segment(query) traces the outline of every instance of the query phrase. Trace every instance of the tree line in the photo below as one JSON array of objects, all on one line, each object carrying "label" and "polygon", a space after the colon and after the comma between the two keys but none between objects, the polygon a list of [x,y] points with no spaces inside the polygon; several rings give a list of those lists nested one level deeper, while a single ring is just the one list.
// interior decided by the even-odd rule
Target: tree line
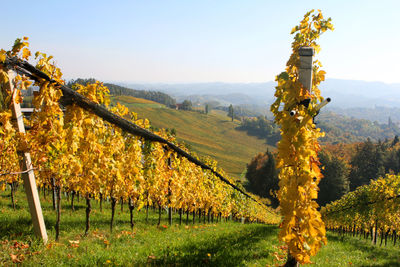
[{"label": "tree line", "polygon": [[[138,90],[125,87],[109,83],[103,83],[109,90],[111,95],[124,95],[151,100],[158,103],[163,104],[169,107],[175,106],[176,100],[169,95],[165,93],[158,91]],[[70,80],[66,85],[70,87],[74,84],[80,84],[85,86],[87,84],[92,84],[97,81],[93,78],[86,79],[78,78],[74,80]]]},{"label": "tree line", "polygon": [[259,116],[254,118],[243,118],[239,127],[236,128],[237,130],[246,131],[248,135],[255,136],[261,138],[265,138],[267,143],[271,145],[275,146],[280,139],[280,131],[278,126],[272,121],[268,120],[266,116]]},{"label": "tree line", "polygon": [[[319,185],[320,190],[318,196],[317,202],[321,207],[340,198],[345,194],[363,185],[369,184],[371,180],[375,180],[389,173],[394,174],[400,173],[400,144],[399,137],[395,136],[392,140],[373,142],[369,139],[364,142],[345,145],[341,144],[335,145],[325,145],[319,155],[319,159],[324,177],[321,181]],[[257,154],[247,165],[246,179],[247,179],[245,186],[247,190],[262,197],[270,199],[272,206],[277,207],[279,204],[274,192],[279,188],[278,170],[275,165],[275,154],[269,151]]]}]

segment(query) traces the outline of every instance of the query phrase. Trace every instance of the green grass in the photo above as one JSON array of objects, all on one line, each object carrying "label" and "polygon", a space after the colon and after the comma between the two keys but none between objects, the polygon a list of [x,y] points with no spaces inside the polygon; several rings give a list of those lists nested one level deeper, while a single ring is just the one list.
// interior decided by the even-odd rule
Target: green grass
[{"label": "green grass", "polygon": [[[13,211],[10,204],[9,191],[0,192],[0,265],[7,266],[13,265],[12,254],[24,266],[138,266],[273,266],[284,263],[275,257],[286,253],[279,248],[283,245],[277,241],[278,227],[259,224],[242,224],[235,222],[212,223],[208,224],[198,223],[198,217],[195,224],[191,224],[191,217],[188,225],[179,225],[178,214],[174,215],[173,225],[169,226],[164,212],[161,227],[157,227],[157,214],[151,210],[148,223],[145,220],[145,212],[135,212],[136,225],[132,231],[129,226],[129,213],[126,206],[123,213],[118,205],[113,234],[109,232],[110,204],[105,202],[103,212],[99,211],[98,203],[93,201],[93,209],[91,217],[91,230],[88,236],[83,236],[84,229],[85,208],[83,200],[76,204],[76,212],[71,211],[66,199],[63,199],[63,205],[61,227],[61,237],[59,242],[54,242],[55,213],[51,208],[51,199],[48,195],[46,200],[41,197],[44,214],[50,242],[46,246],[34,237],[24,192],[21,187],[17,195],[17,209]],[[390,244],[386,247],[372,246],[370,242],[347,236],[343,237],[333,233],[328,233],[328,244],[311,260],[315,263],[309,266],[400,266],[400,252],[399,245],[395,248]]]},{"label": "green grass", "polygon": [[328,244],[322,248],[316,256],[311,259],[317,264],[309,266],[389,266],[400,266],[400,246],[399,242],[395,248],[389,240],[387,247],[376,245],[378,246],[372,245],[370,240],[366,240],[355,237],[345,236],[341,236],[335,233],[327,232]]},{"label": "green grass", "polygon": [[141,98],[134,97],[132,96],[121,95],[119,96],[113,96],[113,101],[122,101],[126,103],[135,104],[154,104],[158,106],[163,106],[163,105],[158,103],[151,100],[149,100]]},{"label": "green grass", "polygon": [[[174,214],[174,221],[172,226],[168,225],[165,212],[160,228],[156,226],[158,214],[150,211],[149,222],[145,222],[145,211],[135,212],[136,225],[132,231],[129,225],[129,213],[126,206],[123,213],[118,206],[113,234],[109,232],[110,204],[104,202],[104,210],[100,213],[98,204],[93,201],[93,209],[91,219],[91,230],[88,236],[83,236],[85,224],[85,208],[83,199],[77,204],[75,213],[71,211],[69,206],[64,199],[61,226],[61,237],[58,243],[54,242],[55,234],[54,230],[55,214],[51,207],[51,199],[49,195],[45,201],[41,196],[46,225],[48,229],[49,241],[47,246],[42,245],[40,241],[33,237],[30,218],[24,194],[21,190],[18,194],[17,210],[13,211],[10,204],[9,191],[0,193],[0,206],[1,210],[0,219],[0,265],[12,265],[11,255],[17,255],[19,260],[24,257],[22,263],[26,266],[66,266],[77,265],[82,266],[123,265],[130,266],[134,265],[141,266],[148,264],[154,265],[195,266],[205,265],[212,266],[224,266],[247,265],[254,261],[264,264],[273,261],[272,250],[272,244],[277,242],[277,227],[258,224],[242,224],[235,222],[209,223],[198,223],[198,217],[194,226],[190,215],[189,225],[185,225],[186,216],[184,216],[183,224],[179,225],[178,215]],[[22,248],[28,243],[28,248]]]},{"label": "green grass", "polygon": [[161,105],[137,103],[134,103],[119,96],[117,100],[114,96],[112,101],[118,100],[120,103],[125,105],[132,111],[138,113],[139,118],[148,118],[153,126],[160,128],[176,128],[178,140],[183,141],[190,145],[191,149],[201,156],[210,156],[218,161],[223,169],[229,174],[238,179],[250,161],[257,153],[264,152],[268,149],[273,150],[274,148],[266,144],[265,141],[248,135],[245,132],[234,129],[241,123],[238,121],[231,122],[229,117],[214,110],[208,115],[193,111],[174,110]]}]

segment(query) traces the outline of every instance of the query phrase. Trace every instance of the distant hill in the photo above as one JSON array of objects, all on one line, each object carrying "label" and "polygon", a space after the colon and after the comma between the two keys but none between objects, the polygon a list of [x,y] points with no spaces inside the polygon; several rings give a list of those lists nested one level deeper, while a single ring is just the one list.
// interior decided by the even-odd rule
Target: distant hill
[{"label": "distant hill", "polygon": [[331,97],[334,101],[332,102],[331,106],[343,108],[359,108],[357,107],[374,108],[375,106],[392,107],[400,107],[400,84],[388,84],[381,82],[371,82],[352,80],[328,79],[320,85],[324,95]]},{"label": "distant hill", "polygon": [[[331,79],[326,79],[320,87],[324,96],[329,96],[337,100],[331,104],[342,108],[357,107],[373,107],[376,105],[380,106],[395,107],[400,106],[400,84],[388,84],[381,82],[372,82],[353,80]],[[149,90],[158,90],[169,93],[173,96],[204,95],[226,95],[239,93],[244,94],[253,98],[257,98],[262,97],[264,102],[271,102],[274,97],[276,82],[271,81],[262,83],[225,83],[221,82],[205,83],[191,83],[169,84],[158,83],[148,84],[120,84],[130,88]]]},{"label": "distant hill", "polygon": [[249,105],[262,106],[267,107],[267,102],[245,94],[241,93],[229,93],[231,94],[219,95],[206,94],[200,95],[195,94],[191,95],[179,95],[175,96],[178,102],[181,102],[186,99],[191,101],[194,103],[198,103],[202,104],[215,101],[220,103],[220,105],[225,106],[229,106],[230,104],[237,105]]},{"label": "distant hill", "polygon": [[226,172],[238,179],[246,167],[246,165],[257,153],[275,149],[274,147],[267,145],[265,141],[256,137],[247,135],[245,132],[234,129],[240,125],[239,121],[231,122],[229,118],[223,113],[214,110],[208,115],[195,111],[187,111],[171,109],[159,104],[149,103],[145,103],[132,97],[118,96],[112,96],[112,103],[120,102],[125,105],[132,111],[138,113],[138,118],[148,118],[152,126],[160,128],[167,128],[176,130],[178,140],[183,141],[189,145],[191,149],[201,156],[209,155],[217,160]]},{"label": "distant hill", "polygon": [[352,118],[362,119],[369,120],[373,122],[376,121],[382,124],[383,123],[387,124],[390,120],[400,126],[400,104],[399,107],[392,107],[376,106],[372,108],[359,107],[349,108],[334,108],[327,107],[326,112],[330,111],[334,113]]},{"label": "distant hill", "polygon": [[[393,139],[396,135],[400,136],[400,128],[390,120],[387,124],[382,124],[363,119],[357,119],[348,117],[330,112],[325,112],[320,114],[314,119],[316,126],[322,130],[325,133],[325,137],[319,139],[320,142],[324,144],[335,144],[342,143],[346,144],[365,141],[369,139],[374,142],[383,141],[387,139]],[[275,125],[273,121],[269,120],[262,116],[255,118],[245,118],[237,129],[245,131],[250,135],[265,139],[267,143],[275,145],[278,140],[280,140],[280,133],[279,128]]]},{"label": "distant hill", "polygon": [[[384,114],[390,114],[394,122],[400,122],[400,114],[398,110],[400,107],[400,84],[386,84],[382,82],[373,82],[350,80],[332,79],[328,79],[321,84],[320,88],[324,97],[329,97],[333,100],[326,109],[348,116],[352,116],[356,118],[365,119],[382,123],[387,122],[389,115],[385,118]],[[147,90],[158,90],[167,93],[179,100],[189,98],[194,102],[198,101],[202,103],[209,101],[217,101],[222,105],[254,105],[257,109],[262,108],[266,109],[266,113],[270,118],[269,105],[273,102],[276,82],[271,82],[261,83],[224,83],[220,82],[210,83],[192,83],[170,84],[157,83],[151,84],[122,84],[125,86],[131,88]]]},{"label": "distant hill", "polygon": [[357,119],[353,117],[349,117],[331,112],[327,111],[317,116],[315,120],[317,127],[321,128],[326,133],[325,137],[321,138],[321,142],[334,144],[341,143],[349,143],[365,141],[369,138],[372,142],[382,141],[386,139],[393,139],[396,135],[400,135],[400,128],[392,122],[387,121],[386,124],[383,124],[364,119]]},{"label": "distant hill", "polygon": [[262,107],[266,109],[272,101],[275,84],[274,82],[262,83],[228,83],[216,82],[214,83],[196,83],[164,84],[160,83],[152,84],[131,84],[121,83],[121,85],[131,88],[146,90],[158,90],[169,94],[181,102],[185,99],[189,99],[193,102],[197,102],[202,104],[206,102],[215,101],[219,102],[221,105],[228,106],[231,104],[236,105],[255,105],[257,108]]},{"label": "distant hill", "polygon": [[[126,87],[131,88],[146,90],[158,90],[169,93],[174,96],[201,95],[222,95],[233,94],[238,93],[245,94],[251,97],[264,96],[269,96],[272,100],[274,87],[276,86],[276,83],[271,81],[272,82],[260,83],[227,83],[221,82],[199,83],[178,83],[174,84],[158,83],[118,83],[118,84]],[[268,97],[265,101],[269,101]]]}]

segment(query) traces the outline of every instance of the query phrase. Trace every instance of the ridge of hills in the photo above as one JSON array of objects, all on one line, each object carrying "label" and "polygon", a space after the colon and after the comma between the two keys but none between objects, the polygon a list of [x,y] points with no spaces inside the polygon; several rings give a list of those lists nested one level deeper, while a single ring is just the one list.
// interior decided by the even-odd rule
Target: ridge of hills
[{"label": "ridge of hills", "polygon": [[[389,84],[381,82],[376,82],[353,80],[327,78],[320,86],[321,91],[324,96],[337,100],[336,102],[332,102],[331,106],[343,108],[366,107],[374,107],[375,105],[391,107],[400,107],[400,84],[397,83]],[[248,96],[259,102],[270,103],[274,97],[276,82],[270,80],[269,82],[237,83],[212,82],[198,83],[178,83],[174,84],[162,83],[117,83],[130,88],[145,90],[157,90],[165,92],[178,99],[193,95],[211,95],[216,96],[220,95],[243,94]]]},{"label": "ridge of hills", "polygon": [[[320,88],[323,96],[332,98],[332,102],[328,105],[326,109],[338,114],[361,119],[366,119],[383,123],[387,122],[389,115],[393,121],[400,124],[400,83],[389,84],[381,82],[375,82],[352,80],[336,79],[328,78],[321,84]],[[222,82],[196,83],[178,83],[174,84],[162,83],[116,83],[126,87],[144,90],[155,90],[164,92],[170,95],[180,102],[186,99],[196,103],[217,102],[223,106],[233,105],[250,107],[262,115],[273,116],[269,111],[269,105],[273,102],[276,82],[270,81],[269,82],[249,83],[226,83]]]}]

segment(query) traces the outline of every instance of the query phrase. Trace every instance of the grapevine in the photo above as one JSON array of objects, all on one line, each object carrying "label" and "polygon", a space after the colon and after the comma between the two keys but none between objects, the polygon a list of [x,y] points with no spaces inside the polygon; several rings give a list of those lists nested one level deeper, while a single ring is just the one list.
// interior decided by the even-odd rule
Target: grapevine
[{"label": "grapevine", "polygon": [[[0,74],[1,94],[5,96],[2,102],[0,133],[1,137],[0,145],[6,149],[0,163],[2,172],[10,172],[17,171],[18,161],[17,150],[29,150],[32,155],[37,183],[40,187],[55,190],[57,194],[57,208],[56,239],[59,235],[61,212],[61,192],[74,195],[78,194],[86,198],[86,235],[90,228],[91,200],[111,199],[113,210],[110,225],[112,231],[115,205],[118,201],[129,202],[131,214],[131,224],[133,228],[132,208],[140,209],[145,205],[155,205],[194,213],[203,211],[203,214],[222,217],[246,218],[246,220],[268,223],[277,223],[279,217],[272,209],[260,204],[260,200],[232,187],[234,180],[228,177],[225,181],[220,178],[228,176],[218,166],[217,162],[211,159],[202,159],[213,168],[205,169],[194,162],[201,161],[197,156],[195,160],[179,155],[164,144],[132,135],[73,103],[68,103],[62,108],[59,103],[63,96],[60,87],[64,85],[61,70],[56,66],[52,57],[42,53],[36,53],[36,68],[51,78],[33,77],[34,84],[41,89],[34,96],[34,113],[30,122],[31,129],[26,136],[17,135],[11,124],[10,96],[15,97],[16,101],[22,102],[19,90],[27,88],[31,83],[28,76],[18,74],[14,80],[17,90],[13,92],[7,91],[7,83],[13,78],[8,76],[6,58],[12,58],[20,62],[28,59],[31,54],[27,47],[27,38],[18,39],[11,52],[1,51]],[[110,108],[109,91],[100,81],[92,84],[74,85],[73,89],[82,96],[144,129],[150,130],[149,120],[138,120],[136,113],[129,113],[127,108],[120,104]],[[169,141],[189,155],[190,151],[166,131],[162,129],[153,133]],[[2,189],[4,191],[4,184],[14,179],[18,180],[18,175],[0,175]]]},{"label": "grapevine", "polygon": [[[290,255],[300,263],[310,263],[310,256],[315,255],[319,249],[326,241],[324,224],[318,211],[316,201],[319,181],[322,177],[319,167],[319,163],[317,154],[320,149],[317,139],[323,135],[313,122],[313,117],[316,116],[318,102],[323,101],[318,86],[324,79],[325,72],[319,69],[322,64],[317,60],[313,62],[313,80],[311,93],[303,86],[299,80],[300,57],[298,51],[302,47],[311,47],[318,53],[320,48],[316,41],[323,32],[333,29],[330,18],[324,19],[320,10],[316,13],[312,10],[304,15],[304,18],[298,26],[294,27],[291,33],[295,34],[292,46],[292,54],[287,64],[286,70],[275,78],[278,83],[275,94],[276,100],[270,107],[275,116],[275,121],[281,128],[281,140],[278,144],[277,166],[280,170],[279,178],[280,178],[278,195],[283,219],[279,236],[288,246]],[[294,114],[289,114],[294,110]]]},{"label": "grapevine", "polygon": [[387,237],[390,234],[396,237],[400,230],[400,175],[387,174],[387,175],[376,180],[371,180],[370,184],[358,187],[357,189],[345,195],[340,199],[328,204],[321,209],[321,213],[328,228],[334,231],[350,232],[354,235],[364,233],[364,235],[371,235],[375,244],[378,232]]}]

